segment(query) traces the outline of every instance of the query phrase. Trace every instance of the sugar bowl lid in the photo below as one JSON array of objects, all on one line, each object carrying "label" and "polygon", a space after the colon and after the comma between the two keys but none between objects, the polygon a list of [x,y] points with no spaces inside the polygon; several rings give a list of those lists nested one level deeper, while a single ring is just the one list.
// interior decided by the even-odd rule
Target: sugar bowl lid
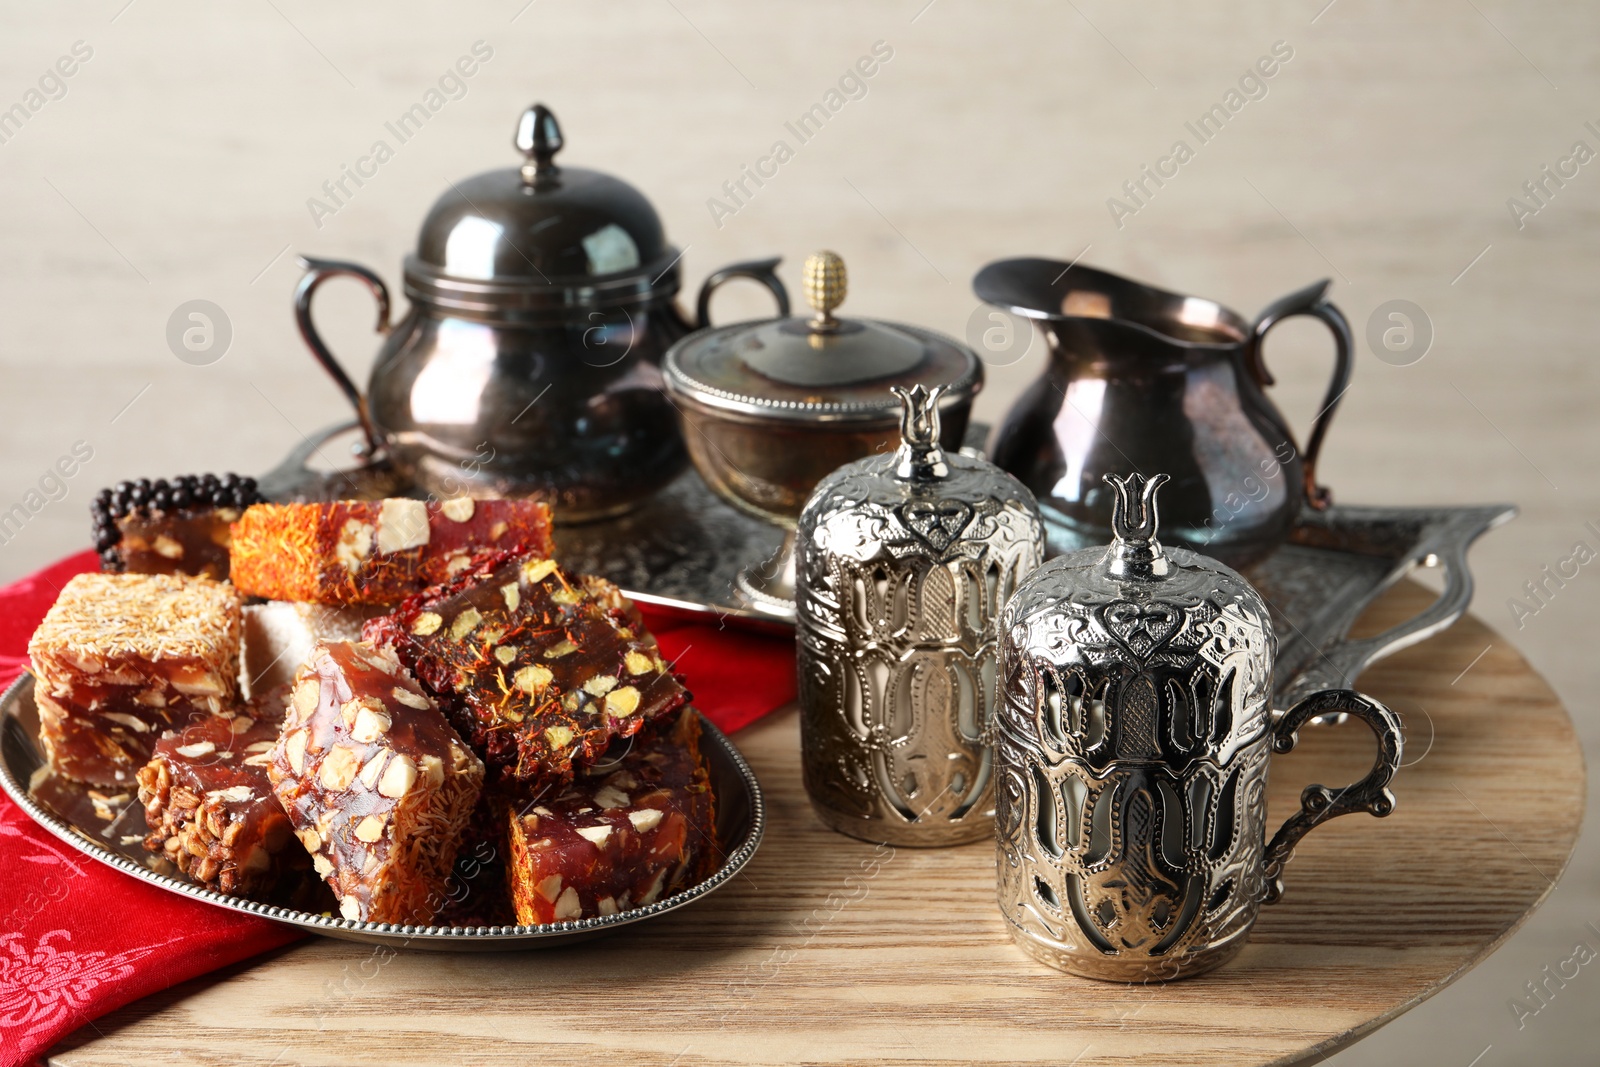
[{"label": "sugar bowl lid", "polygon": [[405,263],[406,290],[413,298],[470,311],[587,307],[646,299],[669,298],[678,291],[677,250],[667,243],[660,218],[649,201],[633,186],[607,173],[556,163],[565,139],[552,111],[537,103],[522,114],[512,142],[525,158],[521,165],[488,171],[450,185],[432,206],[421,227],[416,249]]},{"label": "sugar bowl lid", "polygon": [[815,315],[741,323],[701,331],[677,342],[662,363],[669,391],[690,403],[750,417],[783,421],[871,422],[892,425],[900,419],[901,403],[890,389],[945,385],[940,403],[947,408],[968,402],[983,386],[982,364],[971,349],[931,330],[878,320],[837,318],[834,313],[847,296],[847,272],[840,256],[824,250],[806,258],[803,289]]}]

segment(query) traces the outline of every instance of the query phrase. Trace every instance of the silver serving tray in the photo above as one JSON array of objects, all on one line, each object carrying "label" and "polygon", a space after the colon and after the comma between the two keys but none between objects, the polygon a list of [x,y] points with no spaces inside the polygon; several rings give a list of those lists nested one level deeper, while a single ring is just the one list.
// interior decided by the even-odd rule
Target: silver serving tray
[{"label": "silver serving tray", "polygon": [[727,883],[750,861],[762,839],[766,817],[760,785],[741,754],[720,730],[702,717],[702,749],[707,758],[715,798],[718,842],[726,854],[721,867],[701,882],[653,904],[608,916],[535,926],[421,926],[359,922],[229,896],[153,868],[166,862],[150,856],[137,841],[122,841],[148,832],[141,805],[132,799],[108,824],[94,816],[86,787],[54,777],[54,799],[50,804],[30,793],[30,783],[45,764],[38,742],[39,721],[33,697],[34,678],[25,673],[0,696],[0,786],[38,824],[88,857],[158,887],[217,906],[286,923],[310,933],[357,942],[436,951],[505,951],[554,947],[584,940],[683,908]]},{"label": "silver serving tray", "polygon": [[[1350,687],[1372,662],[1447,629],[1467,611],[1474,589],[1466,552],[1479,535],[1516,515],[1513,505],[1397,508],[1336,505],[1322,512],[1306,512],[1285,545],[1245,573],[1269,603],[1279,643],[1274,704],[1282,710],[1315,690]],[[638,601],[792,633],[792,626],[742,604],[733,593],[733,579],[742,566],[770,557],[782,540],[779,529],[726,505],[691,468],[640,508],[621,518],[557,529],[557,553],[566,567],[607,577]],[[349,453],[358,437],[351,422],[309,438],[259,483],[262,491],[273,499],[319,499],[407,492],[408,488],[386,467],[372,466],[341,472],[313,469],[311,462]],[[1381,633],[1360,639],[1349,637],[1355,621],[1384,591],[1419,567],[1441,569],[1444,591],[1425,611]],[[973,423],[968,432],[969,445],[981,441],[988,428]]]}]

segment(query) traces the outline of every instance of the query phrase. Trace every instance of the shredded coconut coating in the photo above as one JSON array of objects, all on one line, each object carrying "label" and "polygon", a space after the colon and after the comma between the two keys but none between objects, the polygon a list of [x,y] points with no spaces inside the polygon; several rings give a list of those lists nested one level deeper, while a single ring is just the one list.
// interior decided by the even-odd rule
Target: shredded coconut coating
[{"label": "shredded coconut coating", "polygon": [[238,685],[241,620],[240,599],[230,584],[179,575],[90,573],[71,579],[29,643],[43,743],[50,765],[62,775],[92,784],[126,786],[151,756],[155,741],[165,729],[180,729],[195,716],[233,715]]},{"label": "shredded coconut coating", "polygon": [[242,602],[231,584],[182,575],[85,573],[72,577],[34,634],[28,647],[36,672],[44,675],[59,667],[58,675],[81,673],[92,676],[120,661],[158,663],[187,660],[213,669],[231,684],[236,679]]}]

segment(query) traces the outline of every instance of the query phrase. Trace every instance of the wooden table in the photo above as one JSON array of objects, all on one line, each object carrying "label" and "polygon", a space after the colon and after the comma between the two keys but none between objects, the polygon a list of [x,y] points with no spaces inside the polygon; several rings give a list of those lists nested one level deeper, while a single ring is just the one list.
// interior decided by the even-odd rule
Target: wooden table
[{"label": "wooden table", "polygon": [[[205,1064],[592,1063],[618,1064],[827,1063],[1281,1064],[1315,1062],[1417,1005],[1490,954],[1547,896],[1574,849],[1586,779],[1572,724],[1554,694],[1506,640],[1469,618],[1448,633],[1373,668],[1362,686],[1404,716],[1408,764],[1395,783],[1400,808],[1386,821],[1351,815],[1311,833],[1288,868],[1286,898],[1264,912],[1244,953],[1231,966],[1196,980],[1146,988],[1103,984],[1059,974],[1029,960],[1009,942],[993,898],[993,849],[985,843],[941,852],[877,848],[826,831],[810,813],[799,782],[796,714],[781,712],[736,737],[770,795],[770,829],[748,872],[696,907],[583,946],[519,954],[398,954],[320,938],[147,999],[98,1021],[58,1048],[51,1062],[71,1065],[180,1062]],[[1280,822],[1308,781],[1349,782],[1370,764],[1372,740],[1364,725],[1307,729],[1298,750],[1273,764],[1270,825]],[[1425,593],[1406,583],[1376,605],[1368,622],[1378,627],[1418,607]]]}]

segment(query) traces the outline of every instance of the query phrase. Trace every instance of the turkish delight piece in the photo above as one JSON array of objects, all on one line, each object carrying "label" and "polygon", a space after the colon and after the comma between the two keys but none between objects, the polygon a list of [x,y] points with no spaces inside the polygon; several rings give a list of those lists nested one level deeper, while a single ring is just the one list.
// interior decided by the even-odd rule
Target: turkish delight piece
[{"label": "turkish delight piece", "polygon": [[707,769],[699,750],[700,723],[697,712],[687,708],[672,728],[640,736],[617,757],[587,768],[557,796],[529,800],[509,812],[508,885],[519,924],[531,925],[608,915],[649,904],[703,879],[721,861],[714,833],[714,802]]},{"label": "turkish delight piece", "polygon": [[271,601],[265,603],[245,605],[243,609],[243,678],[248,694],[265,693],[292,682],[301,665],[308,660],[318,641],[359,641],[363,624],[385,610],[382,606],[366,605],[335,606],[286,601]]},{"label": "turkish delight piece", "polygon": [[151,829],[144,847],[165,857],[191,879],[225,893],[270,900],[285,897],[311,874],[311,858],[296,840],[287,815],[273,793],[267,771],[276,743],[288,693],[286,688],[259,698],[233,716],[214,715],[195,720],[179,731],[167,731],[156,743],[151,761],[138,772],[138,796]]},{"label": "turkish delight piece", "polygon": [[560,782],[601,755],[616,738],[628,736],[686,706],[691,696],[663,661],[654,639],[644,629],[637,612],[614,585],[595,577],[569,577],[550,560],[503,558],[484,560],[450,583],[406,600],[395,613],[372,621],[363,631],[368,640],[393,646],[402,660],[435,693],[462,733],[495,771],[518,780]]},{"label": "turkish delight piece", "polygon": [[49,762],[61,775],[95,785],[132,786],[137,771],[150,759],[156,739],[167,729],[180,729],[196,716],[231,714],[237,691],[241,619],[240,599],[230,584],[184,575],[87,573],[72,577],[30,640],[29,652],[34,672],[43,746]]},{"label": "turkish delight piece", "polygon": [[477,555],[498,550],[548,557],[552,552],[550,508],[538,500],[479,500],[464,497],[435,501],[392,498],[376,501],[257,505],[248,509],[232,529],[231,578],[242,592],[268,599],[337,604],[391,604],[467,569]]},{"label": "turkish delight piece", "polygon": [[233,474],[188,476],[172,479],[127,481],[101,491],[91,507],[95,545],[106,572],[183,573],[223,580],[229,577],[230,525],[241,517],[245,508],[262,500],[254,479]]},{"label": "turkish delight piece", "polygon": [[316,870],[334,891],[344,918],[371,922],[426,924],[444,904],[458,845],[482,787],[484,767],[390,650],[361,643],[320,642],[297,676],[286,717],[268,768],[269,778]]}]

